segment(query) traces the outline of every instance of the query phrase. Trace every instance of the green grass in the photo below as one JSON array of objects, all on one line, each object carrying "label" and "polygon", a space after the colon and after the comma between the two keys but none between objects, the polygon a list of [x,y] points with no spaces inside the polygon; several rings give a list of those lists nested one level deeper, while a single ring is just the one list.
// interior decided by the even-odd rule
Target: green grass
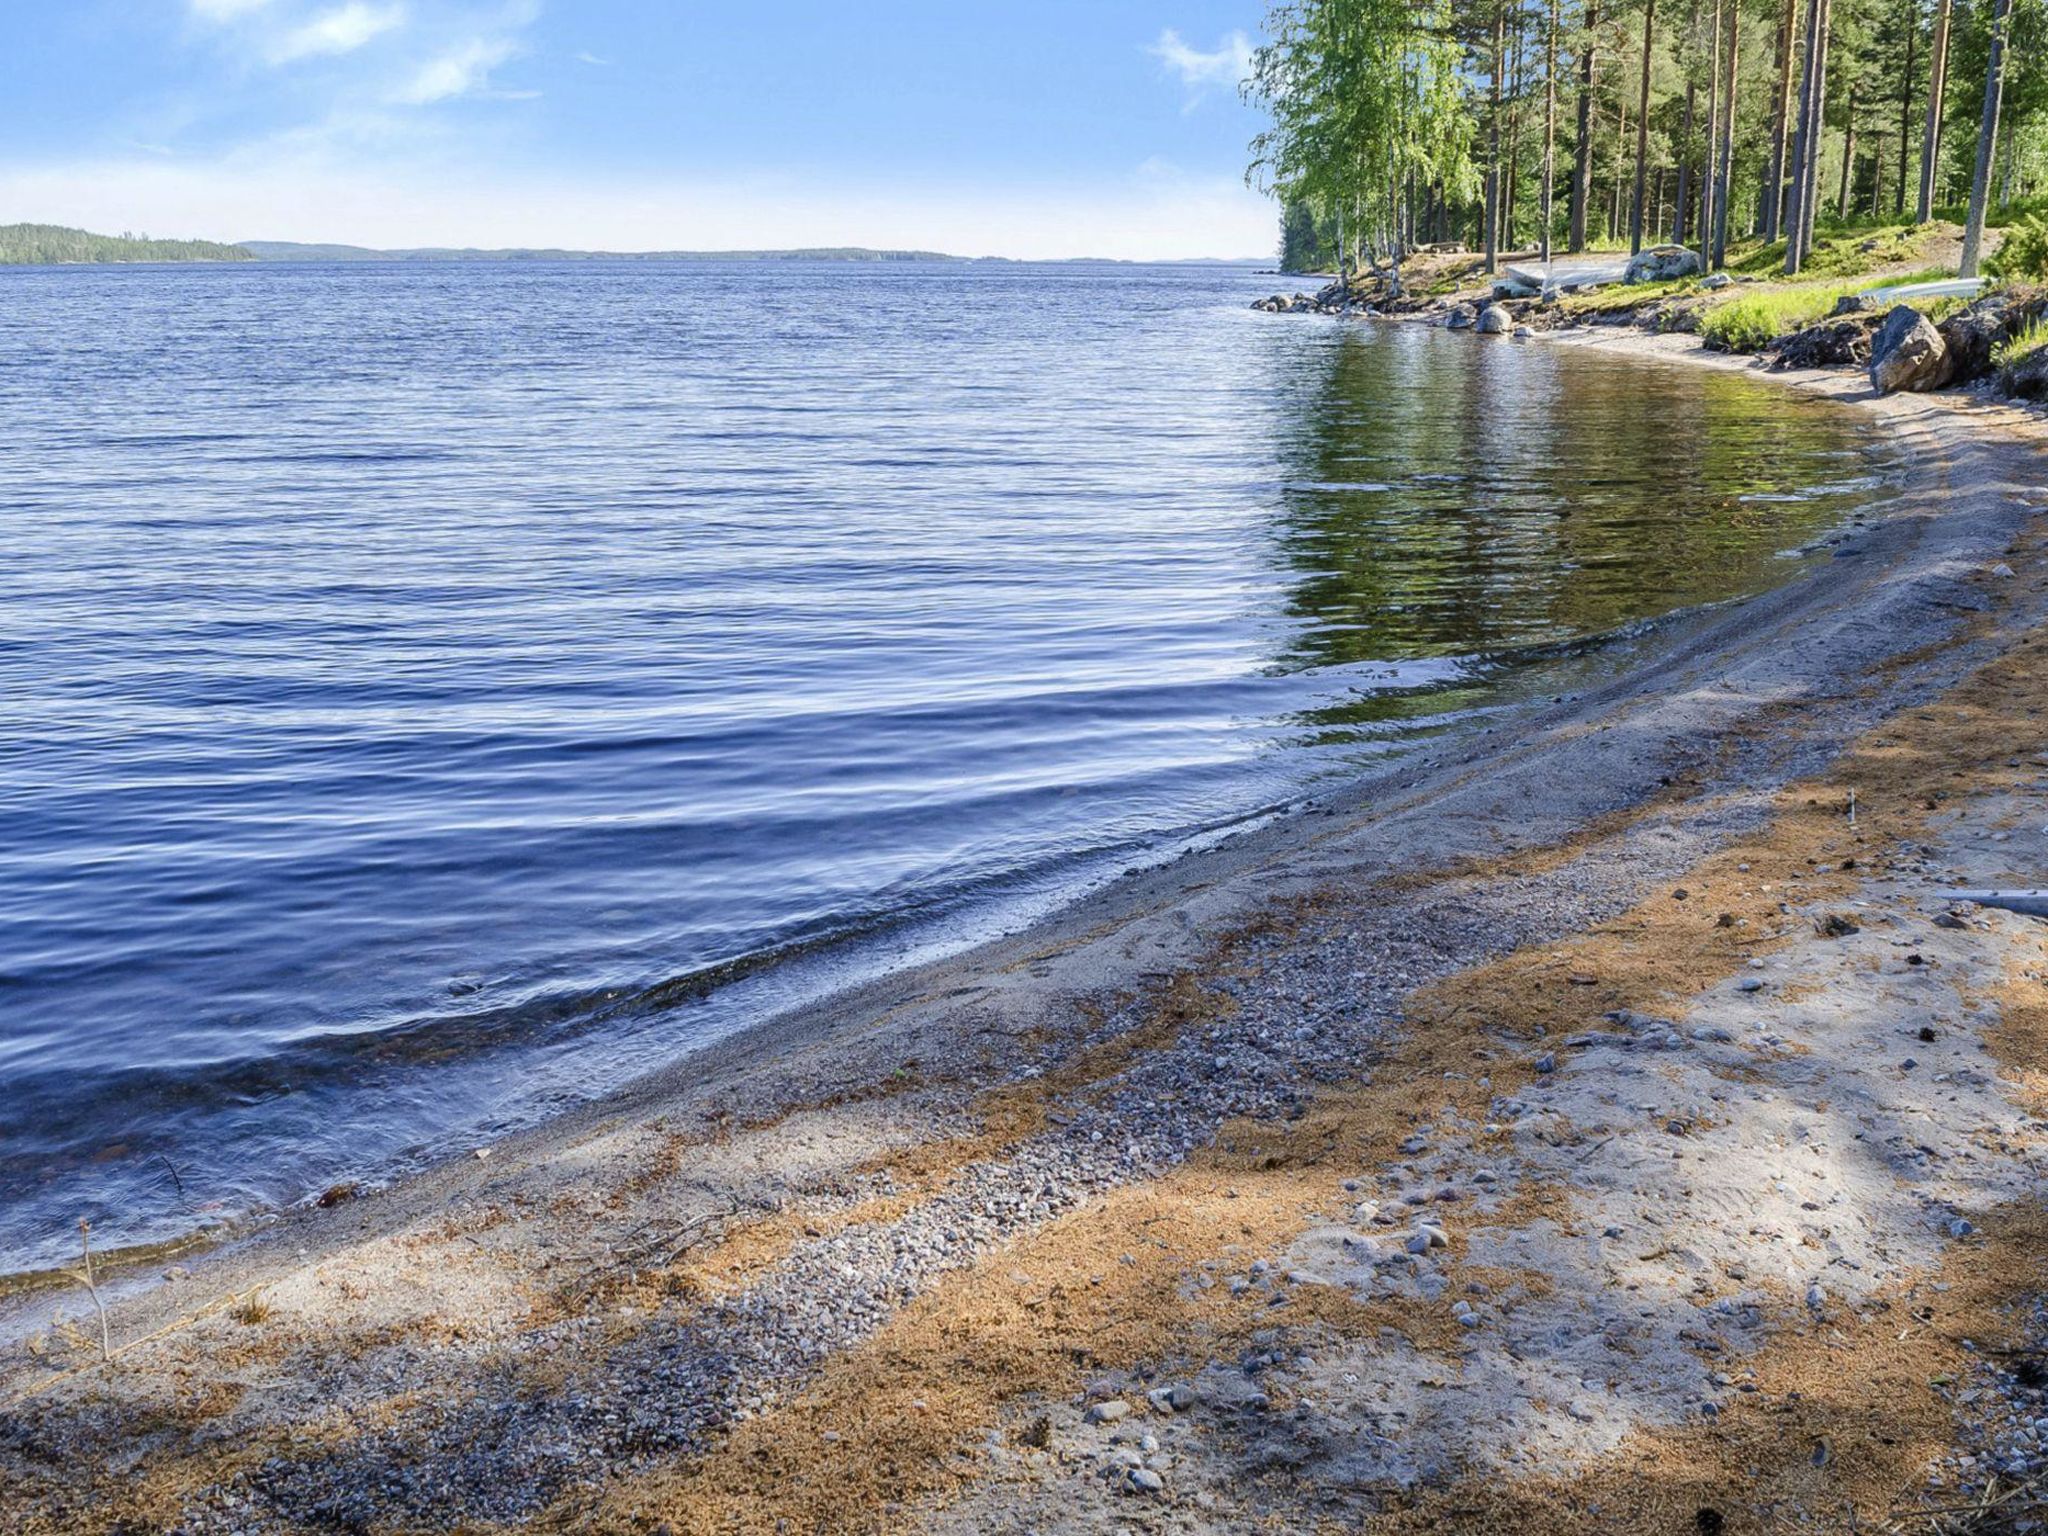
[{"label": "green grass", "polygon": [[[1889,225],[1860,230],[1819,230],[1801,276],[1807,279],[1850,278],[1923,258],[1924,247],[1938,230],[1938,226]],[[1786,243],[1780,241],[1751,247],[1738,257],[1731,251],[1730,270],[1752,275],[1782,274]]]},{"label": "green grass", "polygon": [[1993,351],[1991,360],[1994,367],[2002,372],[2011,370],[2048,347],[2048,318],[2037,318],[2030,322],[2016,335],[1999,344]]},{"label": "green grass", "polygon": [[1827,316],[1841,298],[1859,291],[1868,284],[1856,283],[1810,283],[1737,295],[1713,307],[1702,320],[1701,335],[1708,344],[1733,352],[1753,354],[1780,336],[1806,328]]},{"label": "green grass", "polygon": [[[1940,280],[1954,275],[1947,268],[1929,268],[1876,282],[1866,277],[1852,281],[1804,281],[1748,291],[1733,291],[1704,316],[1700,332],[1707,343],[1736,353],[1758,352],[1776,338],[1806,328],[1828,317],[1842,298],[1885,287]],[[1941,301],[1922,309],[1933,320],[1962,307],[1964,301]]]},{"label": "green grass", "polygon": [[[2004,228],[2032,214],[2048,215],[2048,193],[2042,195],[2020,199],[1987,210],[1986,225],[1991,228]],[[1968,211],[1966,202],[1939,207],[1935,211],[1937,218],[1959,225],[1965,221]]]},{"label": "green grass", "polygon": [[1626,312],[1667,299],[1690,296],[1701,291],[1700,279],[1692,277],[1630,285],[1616,283],[1582,292],[1561,295],[1558,300],[1559,311],[1566,316],[1578,318],[1602,314]]}]

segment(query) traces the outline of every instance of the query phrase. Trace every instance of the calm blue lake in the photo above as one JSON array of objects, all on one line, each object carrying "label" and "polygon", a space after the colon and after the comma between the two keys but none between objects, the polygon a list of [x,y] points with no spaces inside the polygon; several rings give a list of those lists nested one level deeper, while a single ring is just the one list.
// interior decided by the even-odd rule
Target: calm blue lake
[{"label": "calm blue lake", "polygon": [[616,1084],[778,1006],[1015,923],[1097,881],[1624,653],[1639,621],[1788,578],[1787,552],[1871,497],[1889,465],[1855,420],[1752,382],[1433,332],[1250,313],[1281,280],[1220,268],[617,264],[0,270],[0,1271],[66,1254],[85,1215],[109,1243],[156,1238],[443,1154]]}]

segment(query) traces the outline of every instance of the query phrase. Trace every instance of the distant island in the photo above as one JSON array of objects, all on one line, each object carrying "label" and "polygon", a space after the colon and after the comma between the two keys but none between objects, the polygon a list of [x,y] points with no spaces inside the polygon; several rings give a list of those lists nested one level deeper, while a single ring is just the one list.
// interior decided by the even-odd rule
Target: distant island
[{"label": "distant island", "polygon": [[453,248],[376,249],[342,244],[312,244],[276,241],[244,241],[239,248],[265,261],[552,262],[585,261],[809,262],[958,262],[971,259],[935,252],[842,247],[768,250],[614,252],[544,248],[473,249]]},{"label": "distant island", "polygon": [[[0,265],[234,262],[308,263],[364,262],[463,263],[567,262],[886,263],[1010,264],[1019,259],[1004,257],[963,257],[934,251],[835,247],[754,250],[617,252],[545,248],[441,248],[377,249],[353,245],[254,240],[231,244],[203,241],[156,240],[136,235],[107,236],[61,226],[17,224],[0,226]],[[1043,265],[1138,265],[1145,264],[1107,258],[1064,258]],[[1239,261],[1203,258],[1157,265],[1250,265],[1260,258]]]},{"label": "distant island", "polygon": [[65,227],[25,223],[0,226],[0,265],[45,265],[187,262],[245,262],[257,259],[253,252],[242,246],[205,241],[153,239],[136,235],[107,236]]}]

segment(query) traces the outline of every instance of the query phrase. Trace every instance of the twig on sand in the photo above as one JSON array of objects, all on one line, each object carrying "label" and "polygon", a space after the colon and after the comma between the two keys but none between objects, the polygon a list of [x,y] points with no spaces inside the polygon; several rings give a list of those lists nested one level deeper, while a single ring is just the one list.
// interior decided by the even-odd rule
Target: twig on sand
[{"label": "twig on sand", "polygon": [[1895,1510],[1886,1530],[1899,1536],[1911,1531],[1916,1536],[2009,1536],[2023,1529],[2035,1529],[2048,1509],[2048,1479],[2038,1478],[2002,1489],[1994,1477],[1975,1501],[1918,1509]]},{"label": "twig on sand", "polygon": [[159,1152],[156,1156],[157,1161],[161,1162],[170,1175],[176,1188],[180,1201],[187,1201],[185,1188],[178,1170],[168,1157]]},{"label": "twig on sand", "polygon": [[90,1246],[90,1222],[82,1218],[78,1224],[81,1236],[82,1264],[80,1269],[65,1272],[67,1276],[83,1287],[89,1294],[97,1311],[100,1330],[100,1351],[102,1363],[111,1363],[112,1355],[108,1314],[96,1280],[93,1257]]}]

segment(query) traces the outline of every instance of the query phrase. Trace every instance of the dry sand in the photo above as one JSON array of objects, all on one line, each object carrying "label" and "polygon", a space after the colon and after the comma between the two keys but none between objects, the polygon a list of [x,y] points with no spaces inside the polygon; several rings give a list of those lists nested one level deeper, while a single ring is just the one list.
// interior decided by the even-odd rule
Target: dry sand
[{"label": "dry sand", "polygon": [[[2048,861],[2048,568],[2035,512],[2048,501],[2041,418],[1939,396],[1868,401],[1860,379],[1826,374],[1791,386],[1878,413],[1910,456],[1904,483],[1788,588],[1684,622],[1626,679],[1417,759],[1208,853],[1133,879],[1027,934],[748,1035],[608,1103],[401,1188],[299,1214],[225,1250],[122,1279],[110,1297],[117,1360],[99,1365],[83,1293],[34,1292],[0,1303],[0,1531],[772,1531],[1861,1530],[2030,1464],[2031,1402],[1995,1349],[2038,1344],[2048,1100],[2048,955],[2038,921],[1943,902],[1950,885],[2037,884]],[[1654,369],[1685,340],[1571,333],[1538,343],[1627,347]]]}]

